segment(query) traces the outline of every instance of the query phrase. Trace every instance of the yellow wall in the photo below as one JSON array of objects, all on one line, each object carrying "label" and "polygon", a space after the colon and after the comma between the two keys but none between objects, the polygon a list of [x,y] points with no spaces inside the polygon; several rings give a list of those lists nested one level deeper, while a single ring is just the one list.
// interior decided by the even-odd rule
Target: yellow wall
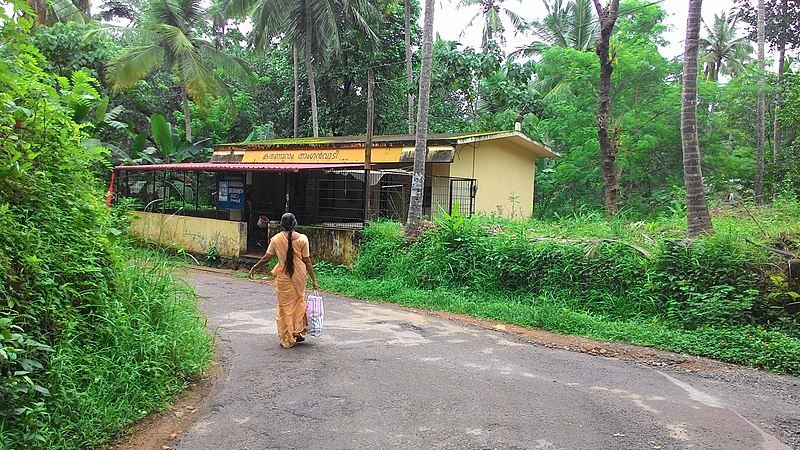
[{"label": "yellow wall", "polygon": [[297,231],[308,236],[311,255],[314,261],[325,261],[334,264],[351,266],[355,261],[358,250],[358,245],[363,233],[359,230],[337,229],[318,227],[306,227],[300,226]]},{"label": "yellow wall", "polygon": [[143,212],[137,211],[131,226],[131,230],[134,236],[147,242],[167,247],[177,247],[192,253],[206,254],[214,246],[221,257],[236,257],[246,252],[247,238],[247,223],[240,222]]},{"label": "yellow wall", "polygon": [[[528,218],[532,216],[534,200],[535,156],[530,152],[518,146],[489,141],[456,147],[455,157],[450,169],[450,177],[476,178],[477,182],[476,211],[488,214],[496,213],[505,217]],[[509,199],[512,195],[516,196],[516,202]]]}]

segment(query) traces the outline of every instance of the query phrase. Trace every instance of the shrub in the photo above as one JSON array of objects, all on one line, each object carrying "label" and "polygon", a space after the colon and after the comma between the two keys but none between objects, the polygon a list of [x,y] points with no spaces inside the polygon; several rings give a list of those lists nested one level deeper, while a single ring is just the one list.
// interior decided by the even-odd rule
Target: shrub
[{"label": "shrub", "polygon": [[[555,223],[503,221],[483,216],[468,218],[440,213],[432,227],[413,242],[404,242],[399,224],[382,222],[368,228],[354,268],[355,280],[342,286],[347,293],[402,301],[416,306],[435,307],[567,332],[619,339],[795,373],[799,368],[790,359],[800,357],[797,310],[792,308],[797,294],[787,278],[775,273],[782,263],[769,250],[752,242],[754,228],[766,226],[770,233],[789,240],[784,231],[795,226],[781,211],[759,211],[760,225],[733,217],[723,217],[717,234],[690,241],[681,239],[674,217],[661,222],[629,224],[575,218]],[[658,325],[645,333],[639,327]],[[339,279],[346,276],[338,271],[334,276]],[[443,298],[431,293],[444,291]],[[775,240],[767,235],[761,241]],[[719,340],[705,343],[705,338]]]},{"label": "shrub", "polygon": [[211,344],[190,289],[177,289],[169,270],[157,261],[131,261],[130,250],[121,242],[126,224],[105,208],[103,189],[87,169],[103,157],[101,149],[84,147],[85,132],[72,119],[71,102],[53,86],[68,86],[44,72],[44,60],[27,37],[33,15],[9,16],[0,9],[0,202],[0,449],[43,447],[78,448],[100,445],[135,420],[162,405],[210,362]]}]

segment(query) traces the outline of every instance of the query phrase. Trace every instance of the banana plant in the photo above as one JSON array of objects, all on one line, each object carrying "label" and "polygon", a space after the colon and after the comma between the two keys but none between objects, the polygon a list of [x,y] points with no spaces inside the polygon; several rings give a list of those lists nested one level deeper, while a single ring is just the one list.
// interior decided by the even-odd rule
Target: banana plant
[{"label": "banana plant", "polygon": [[[135,164],[166,164],[200,160],[205,161],[209,156],[210,149],[209,145],[210,139],[205,139],[193,143],[180,138],[171,125],[163,115],[157,113],[150,116],[150,136],[145,132],[139,133],[134,139],[131,150],[131,154],[137,157],[131,161]],[[147,145],[149,138],[155,145]]]}]

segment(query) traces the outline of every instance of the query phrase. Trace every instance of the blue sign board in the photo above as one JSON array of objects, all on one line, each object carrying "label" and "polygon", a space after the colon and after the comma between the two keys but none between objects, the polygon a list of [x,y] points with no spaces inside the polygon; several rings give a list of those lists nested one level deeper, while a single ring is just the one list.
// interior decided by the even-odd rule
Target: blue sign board
[{"label": "blue sign board", "polygon": [[244,210],[245,206],[245,178],[244,174],[238,174],[218,173],[218,180],[219,189],[218,194],[218,207],[221,209]]}]

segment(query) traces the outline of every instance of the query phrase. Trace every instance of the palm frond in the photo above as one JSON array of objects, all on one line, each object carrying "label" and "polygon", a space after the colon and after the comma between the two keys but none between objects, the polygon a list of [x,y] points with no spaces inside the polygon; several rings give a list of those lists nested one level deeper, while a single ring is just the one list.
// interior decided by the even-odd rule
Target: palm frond
[{"label": "palm frond", "polygon": [[468,30],[474,26],[475,21],[479,19],[482,13],[478,12],[477,11],[471,18],[459,35],[459,37],[463,38],[466,34]]},{"label": "palm frond", "polygon": [[498,35],[500,36],[500,41],[504,40],[503,34],[504,28],[499,12],[496,8],[489,8],[486,13],[485,33],[486,40],[493,39]]},{"label": "palm frond", "polygon": [[78,7],[70,0],[43,0],[34,2],[35,8],[39,22],[49,25],[59,22],[65,23],[68,22],[85,23],[85,17],[82,10]]},{"label": "palm frond", "polygon": [[513,59],[516,58],[531,58],[537,55],[540,55],[553,46],[545,42],[539,41],[533,41],[530,45],[523,47],[518,48],[509,54],[509,57]]},{"label": "palm frond", "polygon": [[378,43],[379,39],[375,31],[373,24],[380,20],[380,14],[376,7],[371,2],[364,0],[345,0],[343,5],[346,16],[349,20],[350,24],[355,25],[356,30],[370,42]]},{"label": "palm frond", "polygon": [[183,15],[183,6],[180,0],[151,0],[145,12],[146,19],[155,26],[163,24],[172,26],[184,30],[187,28],[188,23],[186,19]]},{"label": "palm frond", "polygon": [[162,41],[170,52],[170,57],[179,60],[185,57],[186,54],[196,52],[196,50],[191,40],[180,28],[166,24],[159,24],[157,27]]},{"label": "palm frond", "polygon": [[260,4],[264,1],[256,0],[220,0],[217,4],[228,17],[240,19],[248,16],[252,14],[262,6]]},{"label": "palm frond", "polygon": [[204,41],[197,42],[197,47],[203,57],[209,60],[212,65],[217,68],[222,69],[230,76],[239,81],[247,83],[251,82],[253,78],[252,73],[246,62],[242,59],[228,54],[217,49],[212,45]]},{"label": "palm frond", "polygon": [[107,79],[111,87],[114,92],[131,87],[147,75],[164,60],[165,54],[164,48],[156,43],[150,45],[135,47],[130,49],[125,53],[111,61],[108,66],[107,75]]},{"label": "palm frond", "polygon": [[[272,38],[284,32],[286,28],[289,10],[284,6],[280,0],[258,0],[253,5],[250,16],[253,26],[250,36],[251,43],[257,48],[263,49],[267,46]],[[233,0],[234,2],[247,0]]]},{"label": "palm frond", "polygon": [[173,68],[175,75],[179,77],[184,84],[189,95],[195,102],[198,106],[205,107],[210,105],[209,99],[228,94],[226,86],[214,75],[213,71],[197,52],[186,52],[181,59],[177,60]]},{"label": "palm frond", "polygon": [[585,51],[592,47],[597,38],[598,28],[593,11],[592,6],[588,0],[575,0],[571,5],[569,23],[571,42],[573,48],[579,49]]},{"label": "palm frond", "polygon": [[520,15],[514,11],[506,8],[505,12],[515,29],[515,33],[522,31],[528,26],[528,22]]}]

